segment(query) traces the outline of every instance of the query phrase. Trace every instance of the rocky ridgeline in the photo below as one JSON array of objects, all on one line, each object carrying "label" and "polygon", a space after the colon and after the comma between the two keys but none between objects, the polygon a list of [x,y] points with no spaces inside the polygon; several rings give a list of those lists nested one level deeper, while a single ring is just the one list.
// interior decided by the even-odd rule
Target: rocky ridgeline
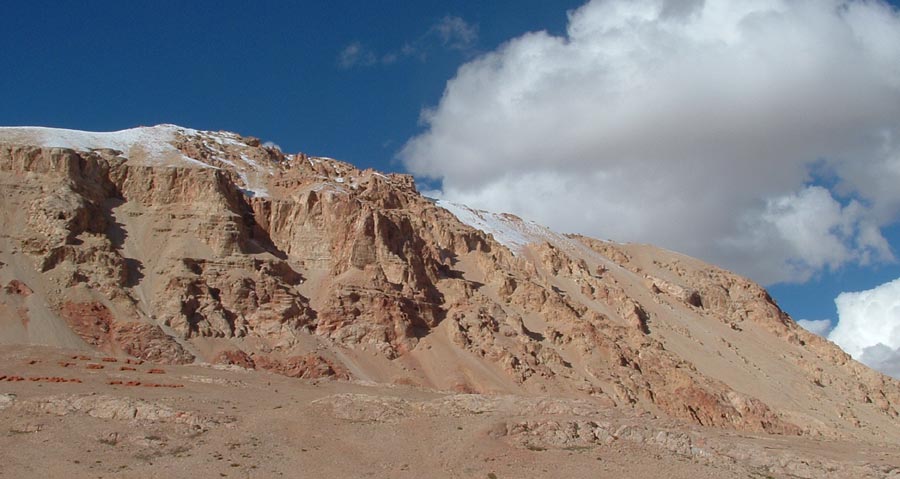
[{"label": "rocky ridgeline", "polygon": [[799,328],[757,284],[693,259],[647,246],[618,244],[577,236],[561,236],[508,215],[471,212],[519,232],[526,244],[505,242],[502,232],[478,230],[416,191],[412,177],[358,169],[333,159],[286,154],[239,135],[162,126],[128,131],[131,143],[93,135],[75,145],[30,129],[0,129],[0,284],[0,309],[9,341],[82,346],[162,364],[204,361],[268,370],[295,377],[361,379],[481,393],[497,392],[586,398],[601,406],[634,409],[698,424],[776,433],[900,440],[898,383],[856,363],[832,344]]}]

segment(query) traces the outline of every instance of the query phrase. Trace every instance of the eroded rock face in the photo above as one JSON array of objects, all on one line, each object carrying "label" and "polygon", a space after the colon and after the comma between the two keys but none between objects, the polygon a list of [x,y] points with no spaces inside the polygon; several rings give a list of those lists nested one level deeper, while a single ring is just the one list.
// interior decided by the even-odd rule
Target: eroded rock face
[{"label": "eroded rock face", "polygon": [[8,294],[19,295],[17,296],[27,297],[34,293],[28,286],[19,280],[13,279],[4,287],[4,291]]},{"label": "eroded rock face", "polygon": [[351,379],[348,371],[332,361],[315,354],[308,354],[303,356],[293,356],[283,359],[274,358],[263,355],[256,356],[253,360],[257,367],[291,377],[306,379],[330,378],[339,379]]},{"label": "eroded rock face", "polygon": [[65,302],[60,308],[60,315],[77,334],[90,345],[96,346],[99,350],[111,353],[121,352],[133,357],[165,364],[183,364],[193,362],[194,356],[188,352],[170,336],[164,333],[158,325],[148,323],[117,320],[108,307],[99,302],[85,303]]},{"label": "eroded rock face", "polygon": [[[0,279],[6,285],[0,298],[25,316],[22,328],[36,328],[35,321],[62,321],[86,344],[104,351],[166,364],[198,360],[268,370],[299,378],[347,378],[415,384],[459,391],[575,396],[606,406],[633,409],[702,425],[789,434],[897,437],[899,384],[858,364],[828,342],[797,327],[758,285],[704,263],[647,246],[625,245],[558,234],[509,215],[494,215],[427,199],[416,191],[412,177],[364,171],[331,159],[287,154],[232,133],[197,131],[164,125],[100,138],[87,133],[77,146],[28,129],[0,129]],[[38,296],[49,312],[20,306]]]},{"label": "eroded rock face", "polygon": [[215,364],[232,365],[241,367],[247,369],[255,369],[256,365],[251,356],[244,352],[239,350],[229,350],[221,352],[216,355],[213,361]]}]

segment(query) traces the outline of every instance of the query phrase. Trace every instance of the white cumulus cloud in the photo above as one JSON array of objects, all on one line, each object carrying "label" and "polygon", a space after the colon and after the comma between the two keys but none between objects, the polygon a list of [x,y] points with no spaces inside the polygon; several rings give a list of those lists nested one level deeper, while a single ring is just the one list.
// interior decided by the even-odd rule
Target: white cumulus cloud
[{"label": "white cumulus cloud", "polygon": [[873,368],[900,379],[900,278],[867,291],[842,293],[834,300],[837,306],[839,319],[837,325],[827,337],[835,343],[856,359]]},{"label": "white cumulus cloud", "polygon": [[900,218],[900,72],[900,14],[885,2],[853,0],[757,0],[753,1],[595,0],[570,13],[566,35],[529,32],[463,65],[448,83],[439,104],[422,113],[423,132],[406,143],[399,156],[409,171],[420,177],[440,180],[443,198],[485,209],[512,212],[560,230],[625,241],[650,242],[722,264],[764,282],[803,281],[820,272],[850,263],[890,260],[894,257],[879,228]]},{"label": "white cumulus cloud", "polygon": [[826,337],[832,326],[831,321],[826,319],[827,320],[809,320],[801,319],[796,321],[800,326],[809,331],[820,336]]}]

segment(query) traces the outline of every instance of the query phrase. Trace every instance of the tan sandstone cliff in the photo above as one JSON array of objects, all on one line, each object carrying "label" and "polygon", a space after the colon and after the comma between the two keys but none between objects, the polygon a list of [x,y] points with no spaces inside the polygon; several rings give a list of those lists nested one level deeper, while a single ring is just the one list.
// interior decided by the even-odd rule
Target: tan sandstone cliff
[{"label": "tan sandstone cliff", "polygon": [[37,128],[0,128],[0,342],[95,349],[161,363],[219,362],[306,378],[333,377],[470,392],[584,398],[605,406],[626,408],[703,425],[751,431],[900,442],[900,384],[861,365],[833,345],[797,326],[758,284],[700,261],[658,248],[561,235],[510,215],[495,215],[422,197],[410,176],[363,171],[333,159],[286,154],[239,135],[162,125],[108,134]]}]

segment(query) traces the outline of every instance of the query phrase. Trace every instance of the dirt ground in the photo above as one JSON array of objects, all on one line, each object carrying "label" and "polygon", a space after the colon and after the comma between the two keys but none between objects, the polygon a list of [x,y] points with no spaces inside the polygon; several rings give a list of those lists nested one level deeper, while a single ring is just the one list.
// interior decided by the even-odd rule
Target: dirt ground
[{"label": "dirt ground", "polygon": [[[539,427],[566,422],[563,418],[586,413],[549,400],[540,400],[538,413],[532,399],[448,394],[417,388],[379,386],[350,382],[293,379],[260,372],[193,365],[164,367],[49,348],[1,347],[0,359],[0,477],[138,478],[157,477],[399,477],[496,478],[551,477],[619,478],[623,477],[718,478],[792,477],[762,465],[752,453],[742,462],[709,452],[689,455],[667,447],[628,439],[624,432],[604,443],[568,446],[549,436],[518,434],[511,425],[531,422]],[[816,455],[841,465],[867,464],[857,472],[862,477],[873,471],[888,478],[900,474],[900,454],[887,448],[836,443],[821,443],[797,438],[744,436],[719,430],[700,431],[684,426],[698,444],[715,441],[741,446]],[[591,421],[645,423],[661,430],[676,432],[679,426],[617,410],[595,412]]]}]

